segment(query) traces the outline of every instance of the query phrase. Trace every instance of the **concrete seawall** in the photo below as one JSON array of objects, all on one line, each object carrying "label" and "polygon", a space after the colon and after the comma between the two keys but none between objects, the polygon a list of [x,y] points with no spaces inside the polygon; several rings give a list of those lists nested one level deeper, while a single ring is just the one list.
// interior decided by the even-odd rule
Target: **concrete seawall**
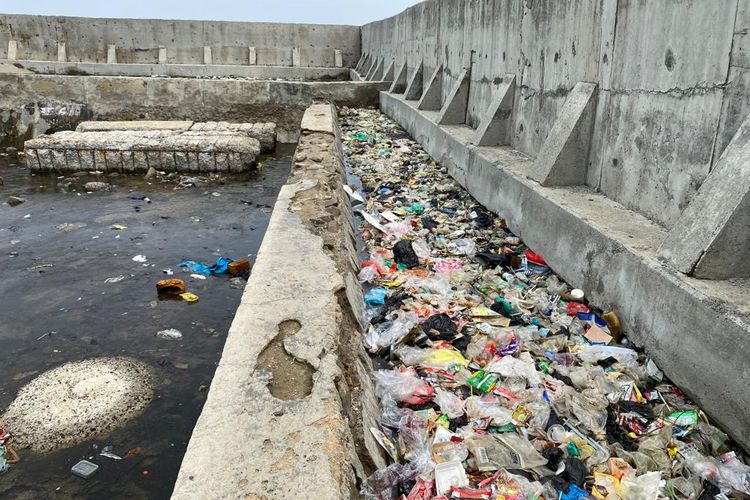
[{"label": "concrete seawall", "polygon": [[377,407],[369,374],[372,367],[361,343],[363,294],[357,279],[357,263],[351,207],[341,187],[346,179],[335,112],[330,105],[314,105],[304,114],[301,137],[289,182],[282,188],[254,268],[233,323],[205,405],[185,455],[173,495],[175,499],[210,498],[293,499],[313,490],[315,498],[336,499],[357,498],[357,482],[386,463],[368,430],[374,424]]},{"label": "concrete seawall", "polygon": [[360,27],[353,26],[238,22],[125,19],[105,19],[53,16],[36,16],[0,14],[0,59],[10,59],[44,61],[63,61],[83,63],[105,63],[114,61],[130,64],[156,64],[161,61],[170,64],[266,65],[274,66],[335,67],[337,50],[340,56],[339,65],[346,67],[352,66],[360,57]]},{"label": "concrete seawall", "polygon": [[570,92],[579,81],[598,85],[589,151],[579,159],[585,166],[585,184],[670,229],[688,205],[749,112],[747,50],[750,13],[745,2],[739,0],[642,2],[607,0],[535,1],[507,0],[431,0],[419,4],[396,16],[363,26],[363,55],[400,68],[405,62],[410,79],[422,64],[424,77],[420,92],[427,89],[429,76],[442,64],[444,80],[438,91],[444,103],[464,68],[471,71],[465,122],[475,129],[508,75],[515,75],[509,146],[535,158],[548,138]]}]

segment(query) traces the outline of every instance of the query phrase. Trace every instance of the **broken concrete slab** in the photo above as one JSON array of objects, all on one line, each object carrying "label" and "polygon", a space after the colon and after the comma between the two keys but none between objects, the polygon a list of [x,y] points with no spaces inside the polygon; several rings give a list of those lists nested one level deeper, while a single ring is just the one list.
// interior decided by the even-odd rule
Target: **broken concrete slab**
[{"label": "broken concrete slab", "polygon": [[489,108],[480,123],[476,131],[472,142],[478,146],[499,146],[510,145],[512,134],[512,116],[515,91],[515,75],[511,74],[506,74]]},{"label": "broken concrete slab", "polygon": [[530,177],[545,186],[585,185],[593,122],[595,113],[597,84],[593,83],[579,82],[572,89],[559,113],[553,126],[534,163]]},{"label": "broken concrete slab", "polygon": [[[30,168],[42,171],[66,172],[89,171],[91,166],[89,158],[103,156],[107,171],[127,173],[146,171],[149,166],[163,171],[181,171],[212,172],[216,170],[215,154],[233,153],[237,161],[230,164],[230,171],[241,172],[253,168],[261,150],[260,141],[241,132],[221,131],[207,131],[185,132],[166,130],[152,130],[140,131],[127,130],[123,131],[83,132],[66,131],[25,141],[26,157],[37,158],[27,163]],[[168,162],[157,165],[147,163],[147,157],[155,158],[149,153],[157,152],[174,153],[175,164]]]},{"label": "broken concrete slab", "polygon": [[188,131],[194,122],[190,121],[168,121],[146,120],[139,121],[85,121],[80,123],[76,128],[76,132],[126,131],[127,130],[134,131],[161,130]]}]

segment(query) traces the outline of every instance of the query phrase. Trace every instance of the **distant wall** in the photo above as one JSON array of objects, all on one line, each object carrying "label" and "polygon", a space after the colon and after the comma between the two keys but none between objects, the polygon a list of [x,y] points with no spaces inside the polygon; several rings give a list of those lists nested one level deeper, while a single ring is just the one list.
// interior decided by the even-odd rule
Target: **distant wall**
[{"label": "distant wall", "polygon": [[298,138],[300,121],[304,110],[315,101],[327,101],[343,106],[377,106],[379,91],[387,89],[387,84],[371,82],[306,82],[179,78],[38,75],[31,74],[0,75],[0,148],[11,146],[22,150],[24,141],[43,134],[61,130],[73,130],[82,121],[94,119],[108,121],[131,120],[174,120],[252,122],[276,122],[279,142],[294,142]]},{"label": "distant wall", "polygon": [[515,97],[512,146],[534,157],[542,146],[570,90],[578,81],[597,82],[600,88],[586,183],[600,190],[609,197],[667,227],[675,223],[750,110],[750,63],[749,54],[750,0],[427,0],[396,16],[362,27],[362,53],[395,62],[397,69],[406,60],[410,77],[421,62],[425,63],[425,83],[438,64],[445,64],[444,100],[463,67],[472,66],[472,76],[467,123],[475,127],[505,73],[514,74],[519,87]]},{"label": "distant wall", "polygon": [[18,45],[17,59],[57,61],[58,42],[66,43],[67,61],[105,63],[107,59],[107,47],[111,44],[117,45],[117,62],[128,63],[155,64],[158,60],[159,46],[167,48],[167,62],[173,64],[204,64],[204,46],[211,46],[213,64],[248,65],[249,47],[256,47],[257,65],[292,66],[292,48],[300,48],[300,66],[331,67],[335,65],[334,50],[342,50],[343,66],[352,66],[360,57],[360,28],[354,26],[198,21],[121,19],[103,19],[68,17],[9,15],[0,15],[0,59],[7,58],[8,40],[15,40]]}]

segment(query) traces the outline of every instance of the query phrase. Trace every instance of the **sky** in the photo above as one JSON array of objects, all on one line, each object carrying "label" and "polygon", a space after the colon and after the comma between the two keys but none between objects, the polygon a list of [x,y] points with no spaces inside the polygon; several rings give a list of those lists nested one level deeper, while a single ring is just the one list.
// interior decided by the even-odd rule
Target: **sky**
[{"label": "sky", "polygon": [[196,0],[133,0],[125,1],[103,0],[1,0],[0,12],[6,14],[62,15],[70,16],[129,18],[185,19],[208,20],[284,22],[327,24],[345,24],[360,25],[396,14],[421,0]]}]

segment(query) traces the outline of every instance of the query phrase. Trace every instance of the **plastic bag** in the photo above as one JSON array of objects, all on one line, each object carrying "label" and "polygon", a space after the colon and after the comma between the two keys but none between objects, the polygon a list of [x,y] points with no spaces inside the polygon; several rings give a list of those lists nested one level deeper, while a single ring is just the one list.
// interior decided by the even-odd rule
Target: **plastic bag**
[{"label": "plastic bag", "polygon": [[422,325],[423,330],[431,339],[449,340],[454,338],[457,332],[456,325],[447,314],[441,313],[442,314],[431,315]]},{"label": "plastic bag", "polygon": [[502,406],[498,397],[493,395],[481,396],[471,396],[465,400],[465,410],[469,419],[484,418],[491,418],[494,425],[500,426],[509,424],[513,422],[512,411]]},{"label": "plastic bag", "polygon": [[376,393],[379,398],[390,397],[394,400],[416,405],[423,404],[430,401],[434,393],[433,389],[425,380],[418,378],[412,371],[378,370],[373,374],[376,384]]},{"label": "plastic bag", "polygon": [[419,259],[423,262],[428,259],[431,255],[432,251],[428,244],[423,240],[419,240],[412,243],[412,247]]},{"label": "plastic bag", "polygon": [[408,268],[413,268],[419,266],[419,259],[412,246],[412,242],[408,240],[400,240],[393,248],[394,259],[396,263],[400,264]]},{"label": "plastic bag", "polygon": [[621,497],[630,500],[657,500],[660,490],[661,476],[661,472],[650,472],[634,478],[623,478],[620,483]]},{"label": "plastic bag", "polygon": [[387,294],[387,290],[384,288],[373,288],[368,290],[364,297],[366,304],[371,305],[384,305]]},{"label": "plastic bag", "polygon": [[403,446],[402,454],[420,474],[432,470],[435,465],[432,459],[432,445],[427,428],[427,422],[423,419],[412,413],[401,420],[398,430],[399,439]]},{"label": "plastic bag", "polygon": [[541,384],[541,378],[536,370],[534,361],[528,352],[524,352],[517,358],[510,356],[505,356],[499,360],[492,361],[486,365],[485,369],[489,372],[496,373],[504,377],[522,378],[528,381],[529,385],[534,386]]},{"label": "plastic bag", "polygon": [[464,400],[452,393],[444,390],[438,387],[439,388],[435,388],[435,403],[437,403],[443,413],[447,414],[450,419],[458,418],[464,414]]},{"label": "plastic bag", "polygon": [[365,345],[370,352],[375,352],[384,347],[386,347],[399,343],[418,323],[418,316],[412,312],[398,311],[396,318],[384,322],[371,329],[365,336],[364,341]]},{"label": "plastic bag", "polygon": [[457,253],[469,256],[473,255],[475,252],[476,246],[474,241],[468,238],[461,239],[453,240],[452,245]]}]

